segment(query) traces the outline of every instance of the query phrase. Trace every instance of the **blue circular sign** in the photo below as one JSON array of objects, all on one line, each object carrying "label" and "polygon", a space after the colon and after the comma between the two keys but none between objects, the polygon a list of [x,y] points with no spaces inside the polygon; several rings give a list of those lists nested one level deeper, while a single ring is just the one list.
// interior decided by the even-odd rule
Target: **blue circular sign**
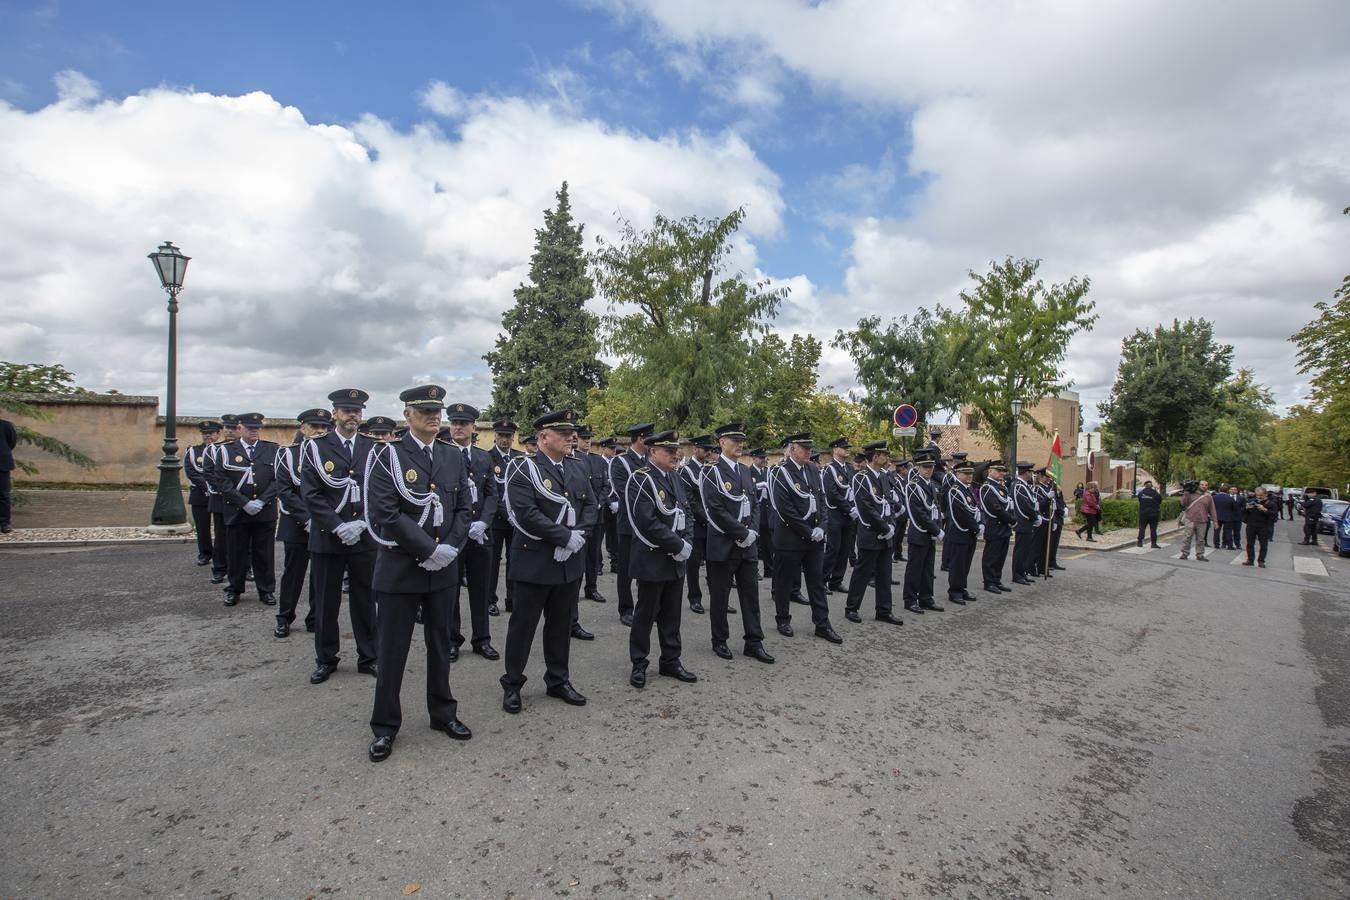
[{"label": "blue circular sign", "polygon": [[913,427],[916,423],[918,418],[916,409],[911,405],[905,404],[898,406],[895,410],[893,418],[896,427],[905,428]]}]

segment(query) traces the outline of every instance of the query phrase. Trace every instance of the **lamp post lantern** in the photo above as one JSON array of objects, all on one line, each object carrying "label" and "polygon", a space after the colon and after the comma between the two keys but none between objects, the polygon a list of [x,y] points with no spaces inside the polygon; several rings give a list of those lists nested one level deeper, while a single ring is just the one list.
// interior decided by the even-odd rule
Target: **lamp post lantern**
[{"label": "lamp post lantern", "polygon": [[172,242],[166,241],[149,258],[154,265],[162,287],[169,295],[168,307],[169,317],[167,371],[166,419],[162,458],[159,465],[160,477],[149,530],[156,533],[182,533],[190,530],[182,497],[180,474],[182,467],[178,454],[176,431],[176,317],[178,309],[177,295],[181,291],[189,257],[185,256]]},{"label": "lamp post lantern", "polygon": [[1015,399],[1011,401],[1011,406],[1013,414],[1013,421],[1011,439],[1011,458],[1009,465],[1015,477],[1017,473],[1016,467],[1018,462],[1018,434],[1020,418],[1023,408],[1023,402],[1019,399]]},{"label": "lamp post lantern", "polygon": [[1138,492],[1138,460],[1141,450],[1141,445],[1137,443],[1132,446],[1133,456],[1133,479],[1132,496],[1137,496]]}]

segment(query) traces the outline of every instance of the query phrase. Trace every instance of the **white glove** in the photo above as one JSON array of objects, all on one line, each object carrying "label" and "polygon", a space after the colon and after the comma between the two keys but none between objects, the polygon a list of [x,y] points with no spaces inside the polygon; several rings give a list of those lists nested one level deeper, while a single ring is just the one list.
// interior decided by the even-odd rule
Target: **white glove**
[{"label": "white glove", "polygon": [[736,542],[738,546],[745,548],[751,547],[755,544],[758,537],[758,534],[756,530],[750,529],[744,539]]},{"label": "white glove", "polygon": [[364,522],[358,521],[351,521],[340,524],[333,532],[345,545],[350,546],[357,544],[364,529]]},{"label": "white glove", "polygon": [[978,536],[983,538],[985,533],[985,526],[982,524],[978,526]]},{"label": "white glove", "polygon": [[564,547],[555,547],[553,553],[554,560],[558,562],[564,562],[572,555],[572,551]]},{"label": "white glove", "polygon": [[570,537],[566,548],[570,554],[578,552],[584,547],[585,543],[584,532],[577,530],[573,530]]},{"label": "white glove", "polygon": [[850,508],[849,514],[850,518],[856,521],[861,521],[857,508]]},{"label": "white glove", "polygon": [[1061,522],[1057,519],[1053,524],[1053,530],[1058,531],[1061,526]]},{"label": "white glove", "polygon": [[484,544],[486,540],[487,523],[480,521],[473,521],[469,527],[469,538],[480,544]]},{"label": "white glove", "polygon": [[311,528],[311,521],[307,519],[304,523],[304,527],[306,532],[310,532]]},{"label": "white glove", "polygon": [[683,562],[690,558],[692,551],[692,545],[687,541],[683,541],[680,551],[672,555],[673,560],[677,562]]},{"label": "white glove", "polygon": [[937,541],[943,541],[945,537],[945,530],[940,529],[936,537]]},{"label": "white glove", "polygon": [[895,529],[896,531],[894,524],[887,527],[886,532],[882,535],[882,539],[889,540],[895,536]]},{"label": "white glove", "polygon": [[610,510],[611,514],[617,514],[619,506],[618,501],[610,501],[608,505]]},{"label": "white glove", "polygon": [[1043,525],[1044,521],[1042,517],[1039,514],[1034,521],[1034,527],[1039,527]]},{"label": "white glove", "polygon": [[825,534],[822,528],[817,527],[812,530],[810,536],[810,540],[814,542],[821,542],[825,540]]},{"label": "white glove", "polygon": [[257,515],[262,509],[264,505],[262,501],[254,499],[247,502],[243,507],[243,511],[250,516]]},{"label": "white glove", "polygon": [[429,571],[438,571],[452,564],[458,555],[458,549],[446,544],[438,544],[429,558],[418,565]]}]

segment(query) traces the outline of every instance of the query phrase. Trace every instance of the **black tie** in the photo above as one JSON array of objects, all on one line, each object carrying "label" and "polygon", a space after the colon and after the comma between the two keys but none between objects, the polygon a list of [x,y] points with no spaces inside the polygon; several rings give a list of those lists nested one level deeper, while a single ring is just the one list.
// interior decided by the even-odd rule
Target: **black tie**
[{"label": "black tie", "polygon": [[252,461],[253,457],[254,449],[254,445],[246,445],[246,452],[249,460]]},{"label": "black tie", "polygon": [[346,452],[350,457],[352,453],[352,443],[350,439],[343,439],[343,445]]},{"label": "black tie", "polygon": [[432,448],[429,444],[424,449],[428,462],[429,468],[434,462]]},{"label": "black tie", "polygon": [[464,447],[463,452],[465,463],[466,468],[470,467],[471,461],[471,451],[469,447]]}]

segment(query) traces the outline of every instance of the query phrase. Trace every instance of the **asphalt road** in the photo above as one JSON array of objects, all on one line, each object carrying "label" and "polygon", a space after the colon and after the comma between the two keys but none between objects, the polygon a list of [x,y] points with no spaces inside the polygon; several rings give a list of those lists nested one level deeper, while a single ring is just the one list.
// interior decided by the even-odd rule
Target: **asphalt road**
[{"label": "asphalt road", "polygon": [[[312,645],[303,631],[282,642],[270,637],[271,611],[251,600],[227,610],[186,546],[0,550],[0,743],[8,760],[0,777],[0,896],[404,897],[506,897],[563,896],[1346,897],[1350,889],[1350,561],[1293,545],[1285,523],[1266,571],[1228,565],[1226,550],[1207,563],[1171,559],[1172,551],[1088,553],[1047,584],[893,626],[842,621],[842,596],[832,597],[842,647],[807,636],[769,639],[776,666],[712,657],[704,617],[685,615],[685,663],[701,677],[695,686],[655,677],[643,693],[628,687],[626,643],[614,604],[583,603],[583,619],[600,638],[573,646],[573,681],[592,701],[580,710],[544,697],[537,647],[521,716],[500,711],[499,666],[468,655],[452,667],[452,685],[474,740],[462,745],[428,729],[422,699],[423,655],[415,646],[405,687],[405,727],[391,760],[374,766],[365,759],[373,680],[355,673],[353,653],[327,685],[311,686]],[[1328,575],[1296,572],[1294,556],[1319,562]],[[500,648],[506,619],[492,620]]]}]

